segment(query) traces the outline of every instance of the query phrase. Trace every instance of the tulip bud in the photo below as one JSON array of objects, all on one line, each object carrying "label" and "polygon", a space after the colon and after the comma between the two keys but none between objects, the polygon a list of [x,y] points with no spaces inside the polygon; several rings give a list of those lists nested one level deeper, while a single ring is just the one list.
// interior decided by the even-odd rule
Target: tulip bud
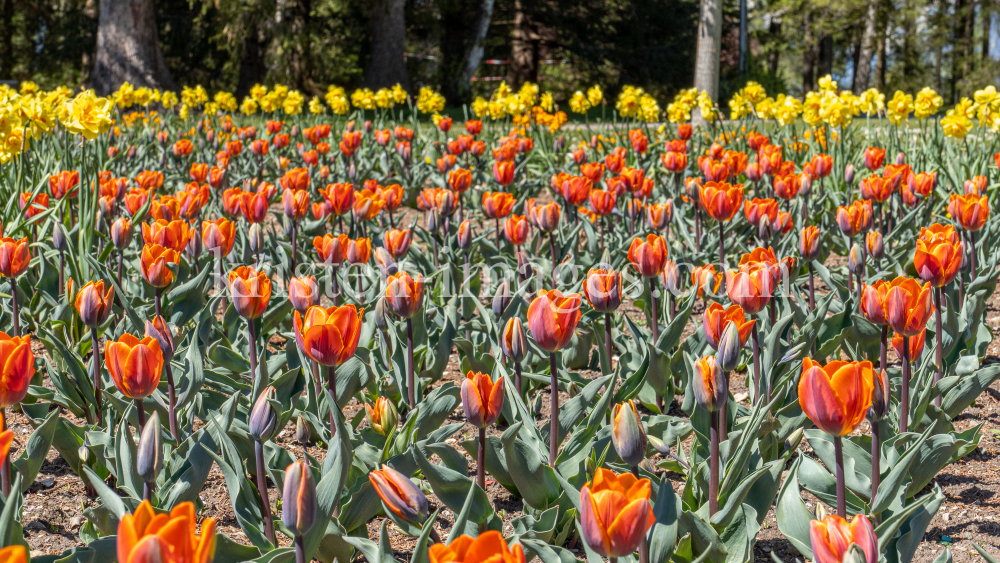
[{"label": "tulip bud", "polygon": [[279,413],[275,407],[278,405],[275,387],[269,386],[263,391],[254,404],[250,416],[248,423],[250,435],[257,441],[262,442],[266,442],[274,437],[279,429],[278,425]]},{"label": "tulip bud", "polygon": [[260,223],[255,223],[250,226],[248,233],[249,245],[252,252],[258,254],[265,249],[265,239]]},{"label": "tulip bud", "polygon": [[871,420],[876,423],[884,418],[890,411],[890,389],[887,375],[884,370],[874,370],[872,400],[871,407],[869,413]]},{"label": "tulip bud", "polygon": [[84,444],[78,447],[78,456],[82,464],[87,464],[89,460],[90,455],[90,451],[88,446],[84,442]]},{"label": "tulip bud", "polygon": [[517,252],[516,259],[517,257],[517,270],[520,276],[524,279],[530,279],[533,275],[533,268],[527,256],[524,252]]},{"label": "tulip bud", "polygon": [[866,244],[868,252],[874,260],[881,260],[884,256],[884,244],[882,234],[876,230],[866,234]]},{"label": "tulip bud", "polygon": [[348,169],[348,175],[350,179],[352,182],[355,180],[357,175],[357,171],[356,166],[352,160],[352,162]]},{"label": "tulip bud", "polygon": [[466,219],[459,225],[457,236],[458,247],[463,250],[468,250],[472,244],[472,230],[470,220]]},{"label": "tulip bud", "polygon": [[627,465],[636,466],[644,460],[647,446],[647,438],[638,415],[632,401],[627,401],[612,408],[612,442],[618,454]]},{"label": "tulip bud", "polygon": [[845,181],[848,185],[852,185],[855,175],[855,170],[853,164],[848,164],[845,168]]},{"label": "tulip bud", "polygon": [[158,474],[163,466],[163,452],[159,418],[158,412],[154,412],[147,421],[141,432],[136,459],[136,470],[146,483],[154,483]]},{"label": "tulip bud", "polygon": [[422,524],[427,517],[429,509],[429,504],[427,498],[419,488],[403,474],[383,464],[381,470],[372,471],[369,475],[370,481],[387,509],[386,513],[392,517],[397,517],[406,522],[413,524]]},{"label": "tulip bud", "polygon": [[302,536],[312,528],[316,518],[317,504],[315,484],[311,470],[305,462],[295,461],[286,468],[282,499],[282,521],[286,527],[296,537]]},{"label": "tulip bud", "polygon": [[508,283],[505,279],[499,286],[492,302],[492,310],[495,316],[499,318],[510,303],[512,299]]},{"label": "tulip bud", "polygon": [[793,451],[797,449],[799,444],[800,444],[804,434],[804,428],[799,428],[791,433],[784,443],[784,451]]},{"label": "tulip bud", "polygon": [[152,321],[145,321],[145,331],[144,336],[153,338],[158,343],[165,362],[170,361],[175,350],[172,330],[164,318],[160,316],[156,316]]},{"label": "tulip bud", "polygon": [[425,226],[426,230],[432,232],[436,232],[438,225],[438,213],[436,209],[432,209],[430,212],[425,215]]},{"label": "tulip bud", "polygon": [[110,230],[112,242],[117,249],[121,250],[131,244],[132,234],[131,222],[127,219],[123,217],[119,217],[112,225]]},{"label": "tulip bud", "polygon": [[896,162],[895,160],[896,165],[903,165],[905,162],[905,154],[902,152],[898,152],[896,156]]},{"label": "tulip bud", "polygon": [[720,411],[724,408],[728,400],[728,382],[715,356],[705,356],[696,362],[693,378],[693,386],[694,396],[698,405],[710,412]]},{"label": "tulip bud", "polygon": [[807,196],[811,194],[811,188],[812,178],[808,173],[803,173],[798,176],[799,184],[799,193],[803,195],[803,196]]},{"label": "tulip bud", "polygon": [[193,260],[196,260],[203,250],[203,241],[201,236],[191,236],[185,248],[185,254]]},{"label": "tulip bud", "polygon": [[101,197],[98,202],[98,206],[99,214],[95,226],[98,230],[102,230],[103,223],[103,219],[112,215],[111,205],[107,198]]},{"label": "tulip bud", "polygon": [[391,432],[397,427],[399,420],[398,413],[393,403],[380,395],[375,402],[374,407],[365,403],[365,410],[366,419],[374,431],[379,434],[385,436]]},{"label": "tulip bud", "polygon": [[376,264],[383,276],[390,276],[398,272],[398,267],[395,261],[385,247],[377,247],[374,252]]},{"label": "tulip bud", "polygon": [[561,151],[565,145],[565,139],[563,135],[560,135],[554,142],[554,151],[557,152]]},{"label": "tulip bud", "polygon": [[505,325],[500,342],[503,354],[512,361],[519,363],[524,359],[525,351],[525,339],[521,322],[519,318],[510,318]]},{"label": "tulip bud", "polygon": [[718,343],[718,351],[716,357],[718,363],[721,369],[725,372],[732,372],[739,364],[740,354],[742,346],[740,340],[738,328],[735,322],[729,322],[723,330]]},{"label": "tulip bud", "polygon": [[765,242],[771,239],[773,235],[773,231],[772,226],[770,221],[765,219],[766,220],[761,220],[758,224],[757,231],[757,235],[760,240]]},{"label": "tulip bud", "polygon": [[311,432],[304,416],[300,415],[297,417],[296,428],[296,439],[299,443],[299,444],[304,446],[310,444]]},{"label": "tulip bud", "polygon": [[388,328],[388,314],[386,302],[384,297],[380,297],[377,302],[375,308],[375,317],[374,321],[377,328],[383,331]]},{"label": "tulip bud", "polygon": [[54,225],[52,236],[52,240],[53,248],[61,252],[65,252],[69,247],[67,239],[67,235],[61,223],[57,222]]},{"label": "tulip bud", "polygon": [[852,247],[849,256],[848,265],[851,271],[857,275],[861,275],[864,272],[865,264],[864,256],[862,248],[857,242]]}]

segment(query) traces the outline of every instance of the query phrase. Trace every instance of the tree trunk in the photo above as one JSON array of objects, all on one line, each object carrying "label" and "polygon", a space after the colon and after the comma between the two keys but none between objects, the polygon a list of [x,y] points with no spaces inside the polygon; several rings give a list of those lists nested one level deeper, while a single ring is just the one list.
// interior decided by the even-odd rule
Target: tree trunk
[{"label": "tree trunk", "polygon": [[262,55],[263,47],[259,29],[256,24],[249,29],[244,42],[244,51],[240,63],[236,92],[236,96],[241,99],[249,94],[253,86],[265,80],[266,70]]},{"label": "tree trunk", "polygon": [[982,34],[981,43],[981,59],[980,68],[986,68],[990,54],[990,33],[992,21],[992,13],[989,8],[990,3],[985,0],[980,0],[980,13]]},{"label": "tree trunk", "polygon": [[904,32],[902,52],[903,72],[903,76],[907,78],[915,77],[920,54],[916,52],[915,43],[917,36],[916,22],[914,8],[912,0],[907,0],[905,5],[906,9],[903,15],[903,24]]},{"label": "tree trunk", "polygon": [[951,96],[953,103],[957,102],[960,96],[959,82],[963,77],[963,72],[964,68],[962,61],[964,50],[962,44],[964,40],[963,36],[965,28],[964,22],[967,3],[966,0],[956,0],[955,4],[954,21],[954,30],[955,44],[952,50]]},{"label": "tree trunk", "polygon": [[398,83],[409,91],[409,86],[404,58],[405,42],[405,0],[378,0],[374,7],[371,18],[371,55],[364,82],[365,86],[375,89],[385,87],[391,87]]},{"label": "tree trunk", "polygon": [[767,66],[769,73],[776,73],[778,69],[779,57],[781,49],[776,46],[780,44],[781,36],[781,23],[779,19],[772,16],[768,31],[772,38],[775,44],[768,54],[767,61]]},{"label": "tree trunk", "polygon": [[878,24],[884,27],[879,31],[877,39],[877,47],[878,55],[876,63],[875,76],[875,83],[874,87],[880,91],[884,90],[885,86],[887,47],[887,39],[883,21]]},{"label": "tree trunk", "polygon": [[814,90],[816,80],[815,75],[815,67],[816,53],[813,41],[811,18],[811,12],[807,11],[803,17],[803,27],[804,31],[803,42],[803,64],[802,68],[803,92],[809,92]]},{"label": "tree trunk", "polygon": [[538,82],[539,48],[540,39],[529,14],[526,13],[523,0],[515,0],[514,4],[515,10],[513,30],[511,41],[511,53],[508,74],[508,82],[513,89],[518,89],[526,82]]},{"label": "tree trunk", "polygon": [[818,65],[818,76],[825,76],[832,74],[834,54],[834,43],[832,35],[825,35],[819,40]]},{"label": "tree trunk", "polygon": [[701,0],[696,51],[696,60],[694,84],[697,89],[706,91],[713,100],[717,100],[718,96],[720,65],[722,22],[722,0]]},{"label": "tree trunk", "polygon": [[0,36],[2,36],[2,41],[0,41],[0,78],[9,79],[13,78],[13,70],[14,60],[13,43],[14,29],[13,25],[14,13],[14,0],[0,0],[0,6],[2,6],[2,28],[0,28]]},{"label": "tree trunk", "polygon": [[122,83],[127,81],[136,87],[147,87],[176,90],[176,86],[165,63],[159,43],[153,0],[100,0],[99,23],[97,41],[96,58],[90,84],[101,95],[106,95],[118,89]]},{"label": "tree trunk", "polygon": [[939,0],[935,20],[937,31],[938,39],[935,40],[934,67],[934,83],[938,92],[944,92],[943,71],[944,66],[943,59],[943,42],[941,38],[946,36],[946,31],[947,21],[945,16],[946,8],[946,0]]},{"label": "tree trunk", "polygon": [[495,0],[474,0],[479,9],[471,10],[467,2],[440,3],[442,32],[440,49],[442,54],[439,72],[443,95],[450,101],[457,103],[467,103],[471,101],[471,80],[482,60],[484,52],[484,42],[492,17]]},{"label": "tree trunk", "polygon": [[974,5],[970,3],[967,7],[964,22],[964,27],[962,39],[962,44],[964,63],[964,75],[967,76],[972,73],[974,66],[974,31],[976,15]]}]

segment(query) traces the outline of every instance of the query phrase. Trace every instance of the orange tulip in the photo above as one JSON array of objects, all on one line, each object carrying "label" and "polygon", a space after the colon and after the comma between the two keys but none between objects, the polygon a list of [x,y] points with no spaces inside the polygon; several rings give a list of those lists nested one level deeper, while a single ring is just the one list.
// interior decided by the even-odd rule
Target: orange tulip
[{"label": "orange tulip", "polygon": [[616,558],[628,555],[635,551],[648,530],[652,527],[655,518],[650,504],[651,484],[648,479],[639,479],[629,473],[618,475],[607,469],[598,468],[591,481],[582,488],[580,498],[580,518],[582,534],[589,547],[603,557]]},{"label": "orange tulip", "polygon": [[724,274],[716,272],[714,265],[709,264],[697,267],[692,272],[691,279],[698,298],[703,298],[703,292],[706,290],[715,296],[719,292]]},{"label": "orange tulip", "polygon": [[289,299],[292,303],[295,310],[305,314],[309,307],[317,305],[320,300],[319,288],[314,276],[291,277],[288,286]]},{"label": "orange tulip", "polygon": [[308,192],[304,190],[295,190],[286,188],[282,196],[283,211],[286,217],[295,220],[299,220],[305,216],[309,208],[310,200]]},{"label": "orange tulip", "polygon": [[172,283],[174,274],[167,264],[179,264],[180,257],[179,253],[172,249],[164,247],[158,244],[147,245],[143,247],[140,258],[140,267],[143,278],[152,286],[158,288],[166,287]]},{"label": "orange tulip", "polygon": [[755,320],[747,320],[742,308],[736,304],[724,309],[720,303],[711,303],[705,310],[703,316],[703,329],[710,346],[717,349],[719,340],[729,323],[735,323],[739,334],[740,344],[745,345],[755,324]]},{"label": "orange tulip", "polygon": [[393,258],[398,260],[404,256],[408,250],[412,239],[412,231],[409,229],[403,230],[391,229],[384,232],[383,239],[384,245]]},{"label": "orange tulip", "polygon": [[436,543],[429,548],[428,555],[430,563],[525,563],[525,556],[521,545],[517,544],[510,548],[499,531],[491,530],[485,532],[474,538],[467,535],[461,535],[448,545],[441,543]]},{"label": "orange tulip", "polygon": [[714,219],[721,222],[728,221],[738,212],[742,205],[744,192],[742,184],[731,185],[727,183],[709,181],[701,188],[701,204],[710,216]]},{"label": "orange tulip", "polygon": [[871,230],[873,218],[871,201],[867,200],[858,200],[847,206],[838,206],[836,218],[838,225],[843,233],[849,237]]},{"label": "orange tulip", "polygon": [[470,370],[461,384],[461,396],[463,409],[468,422],[478,428],[484,428],[497,420],[504,402],[504,378],[500,377],[495,381],[487,374],[476,372]]},{"label": "orange tulip", "polygon": [[202,240],[205,250],[213,254],[218,253],[218,258],[228,256],[234,245],[236,236],[235,229],[235,224],[226,218],[220,218],[213,221],[202,221]]},{"label": "orange tulip", "polygon": [[190,227],[186,221],[181,220],[167,221],[161,219],[155,221],[152,225],[148,224],[142,224],[142,232],[144,243],[148,245],[156,244],[173,250],[179,253],[183,251],[187,244],[191,236]]},{"label": "orange tulip", "polygon": [[377,195],[386,202],[384,208],[390,213],[394,213],[402,203],[404,195],[404,190],[402,186],[398,184],[392,184],[375,190]]},{"label": "orange tulip", "polygon": [[78,171],[70,171],[64,170],[49,177],[49,186],[53,197],[60,199],[67,197],[72,198],[76,197],[77,193],[75,187],[79,185],[80,181],[80,175]]},{"label": "orange tulip", "polygon": [[105,365],[116,386],[122,394],[131,399],[141,399],[150,395],[158,387],[164,362],[164,357],[158,341],[149,335],[141,340],[131,334],[125,333],[116,341],[107,341],[105,347]]},{"label": "orange tulip", "polygon": [[310,306],[304,315],[296,311],[294,316],[295,334],[299,345],[309,358],[324,366],[336,366],[345,362],[353,356],[359,343],[362,320],[364,309],[358,310],[352,303],[343,306],[324,308],[317,306]]},{"label": "orange tulip", "polygon": [[698,405],[709,412],[716,412],[724,409],[728,401],[728,382],[725,374],[715,355],[706,355],[695,362],[695,372],[692,384],[694,397]]},{"label": "orange tulip", "polygon": [[511,160],[502,160],[504,161],[494,162],[493,171],[495,181],[502,186],[506,187],[513,182],[515,167],[515,163]]},{"label": "orange tulip", "polygon": [[819,252],[820,232],[816,226],[807,226],[802,229],[799,241],[799,245],[798,249],[800,254],[804,259],[809,260],[815,259]]},{"label": "orange tulip", "polygon": [[229,272],[228,277],[228,284],[234,308],[243,318],[252,319],[260,317],[268,306],[271,296],[271,280],[264,271],[258,271],[248,266],[241,266]]},{"label": "orange tulip", "polygon": [[886,300],[890,284],[883,280],[877,280],[872,285],[862,284],[862,295],[860,303],[860,308],[865,317],[871,322],[878,325],[888,325],[888,316],[886,304]]},{"label": "orange tulip", "polygon": [[590,207],[598,216],[606,216],[611,214],[615,207],[617,198],[613,191],[595,189],[590,192]]},{"label": "orange tulip", "polygon": [[355,218],[360,221],[369,221],[375,218],[382,210],[386,206],[386,202],[378,193],[364,189],[356,193],[354,202],[353,211]]},{"label": "orange tulip", "polygon": [[526,241],[530,233],[530,225],[526,217],[514,214],[507,218],[504,224],[504,233],[505,237],[509,243],[515,246],[523,245]]},{"label": "orange tulip", "polygon": [[558,290],[541,291],[530,305],[527,313],[529,329],[537,345],[543,350],[550,352],[555,352],[565,347],[571,339],[581,316],[580,310],[581,296],[575,293],[564,295]]},{"label": "orange tulip", "polygon": [[282,188],[286,190],[304,190],[308,189],[310,182],[309,172],[307,168],[292,168],[287,171],[279,178],[279,182]]},{"label": "orange tulip", "polygon": [[669,254],[662,235],[647,235],[646,240],[636,237],[629,248],[627,258],[641,276],[651,278],[656,277],[662,270]]},{"label": "orange tulip", "polygon": [[854,362],[834,361],[823,366],[806,357],[803,361],[803,367],[798,388],[799,402],[804,412],[818,428],[835,437],[844,436],[854,431],[864,419],[871,405],[874,386],[873,377],[873,365],[870,361]]},{"label": "orange tulip", "polygon": [[850,523],[839,515],[830,515],[822,520],[813,520],[809,521],[810,529],[810,541],[813,552],[813,563],[839,563],[844,560],[850,546],[854,544],[861,548],[864,555],[864,560],[870,563],[876,563],[879,559],[879,552],[878,541],[871,523],[864,514],[857,514]]},{"label": "orange tulip", "polygon": [[741,306],[746,313],[755,314],[764,309],[772,296],[773,290],[776,283],[772,270],[767,266],[761,263],[754,263],[741,266],[740,271],[726,271],[726,278],[727,293],[731,301]]},{"label": "orange tulip", "polygon": [[461,168],[457,168],[449,172],[448,178],[448,182],[451,189],[458,193],[463,193],[468,190],[471,186],[473,179],[471,170]]},{"label": "orange tulip", "polygon": [[354,186],[350,183],[337,183],[327,185],[325,189],[321,188],[318,190],[320,194],[328,203],[332,212],[337,215],[341,215],[345,213],[353,207],[354,197]]},{"label": "orange tulip", "polygon": [[[22,545],[16,544],[0,549],[0,563],[28,563],[28,554],[27,549]],[[8,445],[0,447],[0,451],[5,459],[9,450],[10,443],[13,438],[13,432],[8,430],[0,434],[0,442],[4,442]],[[1,421],[3,416],[0,416]]]},{"label": "orange tulip", "polygon": [[585,163],[580,166],[580,171],[582,175],[587,177],[593,182],[598,182],[604,175],[605,171],[605,167],[604,163],[596,162]]},{"label": "orange tulip", "polygon": [[388,277],[386,284],[385,299],[386,306],[396,315],[404,319],[409,319],[416,315],[422,308],[424,292],[424,282],[421,274],[417,274],[415,279],[405,272],[399,272]]},{"label": "orange tulip", "polygon": [[[386,508],[402,520],[415,524],[423,524],[428,515],[429,507],[427,499],[421,490],[409,479],[405,475],[384,464],[381,470],[373,470],[369,475],[369,479]],[[380,401],[384,397],[379,397]]]},{"label": "orange tulip", "polygon": [[114,288],[109,284],[106,289],[103,280],[96,282],[88,282],[77,293],[74,304],[81,319],[85,325],[95,327],[103,323],[111,313],[114,300]]},{"label": "orange tulip", "polygon": [[957,243],[959,240],[957,231],[953,225],[943,225],[935,223],[928,227],[921,227],[921,231],[919,236],[919,240],[924,240],[929,242],[935,239],[942,239],[953,244]]},{"label": "orange tulip", "polygon": [[929,282],[922,286],[914,279],[900,276],[890,282],[885,299],[886,317],[891,328],[898,333],[907,336],[913,336],[924,330],[927,322],[934,309],[932,298],[931,286]]},{"label": "orange tulip", "polygon": [[120,563],[210,563],[214,557],[216,544],[215,529],[216,520],[210,517],[203,520],[200,535],[195,533],[197,527],[194,506],[191,502],[183,502],[172,509],[169,515],[165,513],[157,514],[148,501],[143,501],[133,514],[125,514],[118,525],[117,542],[117,558]]},{"label": "orange tulip", "polygon": [[360,238],[356,239],[348,239],[345,255],[347,261],[354,265],[367,264],[369,261],[371,253],[371,240],[368,238]]},{"label": "orange tulip", "polygon": [[952,242],[948,240],[946,232],[941,235],[935,235],[926,229],[923,229],[930,234],[930,241],[923,237],[923,233],[916,243],[916,248],[914,256],[914,266],[920,278],[936,287],[942,287],[948,284],[956,278],[962,264],[964,252],[964,244],[960,241]]},{"label": "orange tulip", "polygon": [[34,375],[34,357],[31,347],[30,336],[18,337],[12,337],[0,330],[0,407],[4,408],[21,402],[26,395],[31,380]]},{"label": "orange tulip", "polygon": [[687,166],[688,162],[687,154],[680,152],[665,152],[661,154],[661,161],[666,169],[676,174],[683,172]]},{"label": "orange tulip", "polygon": [[49,207],[49,194],[45,193],[39,193],[32,196],[32,193],[26,192],[19,195],[19,207],[24,213],[24,218],[28,220],[41,213]]},{"label": "orange tulip", "polygon": [[895,185],[892,180],[883,178],[876,175],[871,175],[870,177],[862,179],[860,183],[860,189],[861,195],[864,199],[871,200],[881,203],[886,202],[895,190]]},{"label": "orange tulip", "polygon": [[484,192],[482,199],[482,205],[485,215],[493,219],[497,219],[506,217],[510,214],[515,202],[513,195],[505,192]]},{"label": "orange tulip", "polygon": [[622,304],[622,274],[613,270],[595,269],[590,269],[583,284],[583,294],[594,309],[600,312],[607,313],[615,310]]},{"label": "orange tulip", "polygon": [[558,203],[552,202],[536,205],[532,202],[535,200],[529,200],[530,205],[527,206],[529,220],[540,230],[544,232],[552,232],[558,227],[561,214],[561,209]]},{"label": "orange tulip", "polygon": [[886,152],[885,149],[873,147],[868,147],[864,153],[864,160],[867,168],[872,171],[876,170],[882,167]]},{"label": "orange tulip", "polygon": [[793,173],[788,174],[779,174],[774,176],[774,189],[777,196],[785,200],[793,200],[798,194],[801,187],[800,178]]},{"label": "orange tulip", "polygon": [[908,341],[909,349],[909,358],[914,359],[920,358],[924,348],[926,336],[926,330],[922,330],[916,335],[908,337],[904,337],[896,332],[892,337],[891,344],[898,357],[902,358],[904,353],[903,346],[904,338]]},{"label": "orange tulip", "polygon": [[743,209],[747,221],[757,227],[760,221],[765,218],[769,222],[774,221],[778,215],[778,204],[776,200],[770,199],[753,198],[753,199],[744,201]]},{"label": "orange tulip", "polygon": [[910,188],[913,192],[925,197],[929,196],[935,186],[937,178],[937,172],[922,172],[910,176],[908,183]]},{"label": "orange tulip", "polygon": [[672,218],[673,204],[673,200],[669,199],[664,203],[660,204],[651,204],[646,206],[646,215],[650,228],[656,231],[662,231],[668,226]]},{"label": "orange tulip", "polygon": [[987,196],[980,197],[974,194],[970,194],[958,195],[952,194],[949,201],[948,212],[958,223],[964,229],[970,231],[977,231],[982,228],[989,217],[989,204]]},{"label": "orange tulip", "polygon": [[28,239],[24,238],[17,240],[8,237],[0,238],[0,276],[11,278],[17,277],[27,270],[31,259]]},{"label": "orange tulip", "polygon": [[322,237],[314,237],[313,241],[313,245],[317,252],[321,262],[327,265],[339,265],[345,260],[347,247],[349,246],[350,239],[347,234],[342,234],[335,236],[331,234],[326,234]]},{"label": "orange tulip", "polygon": [[253,223],[262,223],[266,217],[269,203],[267,195],[263,193],[241,192],[239,200],[239,206],[240,212],[246,221]]},{"label": "orange tulip", "polygon": [[578,206],[589,198],[591,190],[593,189],[593,182],[588,178],[584,176],[570,176],[560,185],[560,193],[566,200],[569,205]]}]

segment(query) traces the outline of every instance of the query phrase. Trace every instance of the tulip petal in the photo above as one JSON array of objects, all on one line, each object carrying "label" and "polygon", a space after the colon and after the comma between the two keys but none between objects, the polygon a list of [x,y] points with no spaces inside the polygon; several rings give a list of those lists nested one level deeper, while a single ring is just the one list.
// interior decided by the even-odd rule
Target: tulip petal
[{"label": "tulip petal", "polygon": [[639,498],[628,504],[624,509],[619,512],[617,517],[608,528],[608,533],[613,547],[609,557],[620,557],[630,554],[636,550],[642,538],[653,522],[654,517],[649,501],[644,498]]}]

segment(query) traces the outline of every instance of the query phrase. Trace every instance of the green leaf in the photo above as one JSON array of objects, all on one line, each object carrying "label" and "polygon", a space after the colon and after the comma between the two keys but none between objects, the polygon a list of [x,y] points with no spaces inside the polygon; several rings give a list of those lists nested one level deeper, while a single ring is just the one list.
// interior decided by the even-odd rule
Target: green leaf
[{"label": "green leaf", "polygon": [[34,430],[29,438],[24,450],[19,458],[12,463],[23,478],[22,493],[26,491],[34,481],[41,467],[45,460],[52,443],[57,424],[60,419],[58,408],[50,413],[43,423]]}]

